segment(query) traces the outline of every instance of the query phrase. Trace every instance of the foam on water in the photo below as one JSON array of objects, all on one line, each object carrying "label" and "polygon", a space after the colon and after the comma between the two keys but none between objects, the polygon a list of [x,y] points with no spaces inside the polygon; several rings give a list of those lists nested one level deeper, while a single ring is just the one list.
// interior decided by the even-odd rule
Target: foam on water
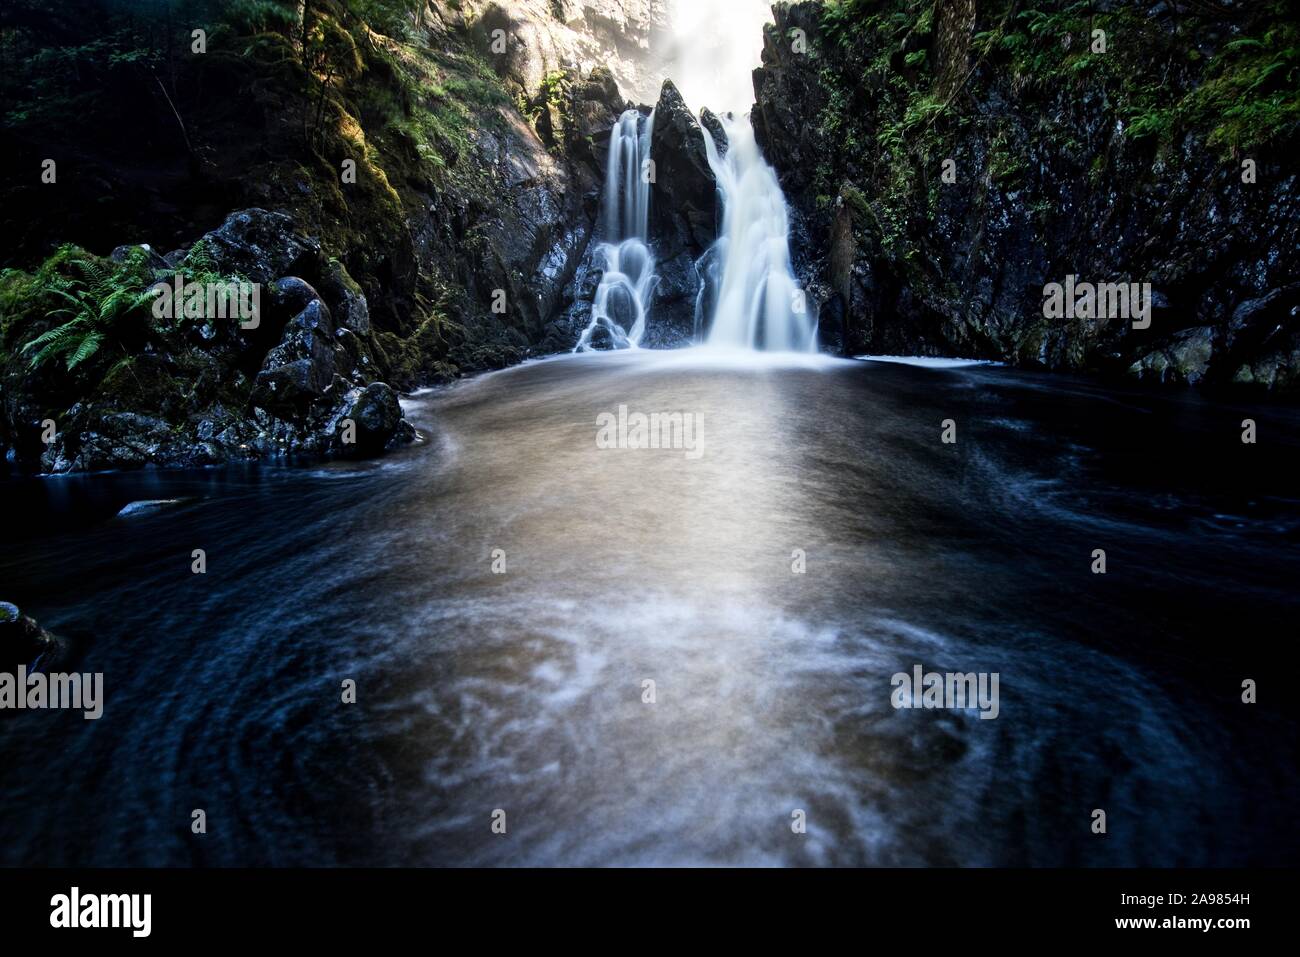
[{"label": "foam on water", "polygon": [[874,355],[862,355],[853,357],[857,360],[900,364],[923,368],[944,369],[963,368],[981,366],[998,366],[1002,364],[991,360],[920,356]]},{"label": "foam on water", "polygon": [[[88,737],[79,715],[15,715],[0,724],[0,784],[11,810],[0,818],[0,862],[61,865],[606,864],[1170,865],[1284,861],[1294,849],[1281,825],[1294,801],[1296,768],[1275,763],[1276,741],[1294,740],[1294,724],[1273,711],[1243,717],[1229,681],[1294,611],[1298,557],[1291,541],[1256,523],[1230,533],[1180,520],[1195,491],[1208,517],[1232,515],[1235,497],[1164,455],[1142,461],[1150,485],[1178,497],[1168,509],[1132,488],[1129,459],[1105,459],[1127,427],[1134,448],[1174,432],[1196,450],[1223,413],[1202,403],[1134,418],[1105,394],[1087,399],[1011,370],[967,377],[806,356],[732,354],[691,350],[575,356],[539,361],[423,395],[407,406],[432,440],[371,471],[261,469],[100,477],[127,501],[197,496],[195,505],[45,535],[0,553],[0,577],[54,633],[88,640],[78,669],[106,674],[106,714]],[[705,456],[597,447],[596,416],[624,404],[641,411],[690,410],[706,422]],[[917,665],[934,672],[999,672],[1001,714],[892,708],[891,676]],[[197,793],[220,826],[196,845],[180,827]],[[981,438],[943,447],[937,425],[950,415]],[[190,576],[176,546],[208,548],[209,575]],[[1124,575],[1090,576],[1090,549],[1102,543]],[[1111,815],[1105,842],[1088,833],[1088,811],[1100,805]],[[510,840],[490,834],[491,809],[508,811]],[[1269,477],[1220,475],[1259,496]],[[1279,521],[1296,518],[1295,496],[1271,505]],[[340,681],[357,680],[358,703],[339,704]],[[808,834],[791,833],[792,811],[807,812]],[[1230,643],[1215,629],[1228,614],[1237,623]],[[806,552],[805,574],[792,573],[793,549]],[[492,572],[496,548],[506,552],[505,574]]]}]

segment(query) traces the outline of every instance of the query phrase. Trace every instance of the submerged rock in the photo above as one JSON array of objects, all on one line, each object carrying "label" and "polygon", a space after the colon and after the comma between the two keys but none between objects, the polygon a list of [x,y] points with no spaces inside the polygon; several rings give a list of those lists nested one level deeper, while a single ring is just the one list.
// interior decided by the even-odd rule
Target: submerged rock
[{"label": "submerged rock", "polygon": [[117,513],[118,518],[127,518],[142,515],[158,511],[193,501],[189,498],[141,500],[131,502],[121,508]]},{"label": "submerged rock", "polygon": [[65,652],[65,643],[43,628],[33,619],[21,613],[17,606],[9,602],[0,602],[0,671],[13,671],[20,665],[29,666],[39,661],[43,667],[56,661]]}]

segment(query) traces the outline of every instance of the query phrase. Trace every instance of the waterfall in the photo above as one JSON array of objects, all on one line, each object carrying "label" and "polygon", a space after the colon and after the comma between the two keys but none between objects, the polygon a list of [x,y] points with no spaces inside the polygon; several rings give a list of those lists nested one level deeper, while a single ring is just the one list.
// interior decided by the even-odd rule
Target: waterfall
[{"label": "waterfall", "polygon": [[705,315],[711,315],[705,340],[710,347],[773,351],[816,352],[816,321],[791,268],[788,209],[774,169],[761,156],[750,119],[729,115],[720,119],[727,138],[726,154],[722,156],[708,129],[704,130],[708,161],[715,177],[723,210],[722,228],[715,243],[698,265],[702,283],[696,315],[697,335],[705,332]]},{"label": "waterfall", "polygon": [[612,129],[606,175],[602,217],[603,241],[598,248],[603,274],[592,304],[591,318],[574,351],[586,351],[592,348],[592,337],[602,331],[608,335],[615,348],[637,348],[644,334],[650,302],[657,282],[654,257],[648,245],[650,177],[645,174],[649,162],[654,120],[653,110],[648,117],[633,109],[623,113]]}]

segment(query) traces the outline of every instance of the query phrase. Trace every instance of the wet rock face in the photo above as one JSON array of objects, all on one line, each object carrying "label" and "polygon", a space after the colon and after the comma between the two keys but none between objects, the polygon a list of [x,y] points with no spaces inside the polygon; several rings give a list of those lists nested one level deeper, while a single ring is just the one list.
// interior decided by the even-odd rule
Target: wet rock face
[{"label": "wet rock face", "polygon": [[335,311],[339,326],[361,336],[367,336],[371,331],[371,323],[368,302],[362,289],[349,274],[345,267],[335,259],[328,264],[320,285],[324,294],[336,304]]},{"label": "wet rock face", "polygon": [[703,130],[671,81],[665,81],[655,108],[655,121],[651,149],[655,179],[651,189],[650,238],[657,257],[659,282],[655,292],[645,345],[652,347],[671,347],[688,343],[694,332],[696,302],[701,284],[695,265],[715,241],[719,213],[716,184],[708,162]]},{"label": "wet rock face", "polygon": [[[282,213],[253,208],[231,213],[219,228],[203,235],[197,244],[222,274],[238,274],[253,282],[269,283],[285,275],[316,276],[322,263],[319,243],[298,234],[290,217]],[[192,250],[187,262],[198,254]]]},{"label": "wet rock face", "polygon": [[1147,353],[1131,367],[1130,373],[1139,378],[1152,380],[1164,383],[1196,385],[1203,381],[1214,357],[1215,329],[1211,327],[1199,327],[1176,333],[1166,346]]},{"label": "wet rock face", "polygon": [[[651,148],[653,179],[650,190],[649,240],[656,259],[656,279],[643,346],[650,348],[676,348],[692,342],[700,283],[696,264],[716,239],[717,204],[716,185],[708,163],[701,123],[695,119],[671,80],[663,84],[654,107],[655,117]],[[603,91],[592,93],[602,105],[595,116],[601,127],[586,138],[596,144],[586,168],[600,175],[587,174],[593,218],[582,226],[588,230],[584,251],[556,300],[561,306],[546,327],[540,351],[567,351],[572,349],[590,320],[591,305],[599,284],[604,262],[597,249],[600,242],[598,202],[603,193],[610,129],[627,105],[619,103],[599,72],[586,87]],[[589,344],[598,350],[615,346],[609,337],[601,332]]]},{"label": "wet rock face", "polygon": [[477,210],[474,220],[456,226],[448,236],[430,236],[421,256],[436,263],[464,291],[451,302],[460,329],[453,335],[449,358],[465,373],[500,367],[534,354],[571,349],[579,333],[558,332],[579,305],[574,299],[576,275],[591,257],[611,127],[627,105],[608,69],[599,66],[587,73],[572,69],[555,89],[538,91],[531,102],[537,113],[536,128],[512,110],[502,109],[496,127],[480,131],[475,144],[478,165],[498,184],[489,204]]},{"label": "wet rock face", "polygon": [[683,251],[691,251],[699,256],[716,239],[717,203],[715,181],[708,162],[704,136],[700,126],[671,81],[666,81],[656,104],[651,152],[655,177],[651,191],[650,234],[662,259],[671,259]]},{"label": "wet rock face", "polygon": [[[997,28],[986,5],[963,1],[940,5],[927,33],[912,28],[897,47],[875,49],[860,37],[842,45],[823,34],[821,5],[808,2],[777,6],[756,79],[756,133],[807,233],[794,250],[806,287],[819,292],[824,339],[847,352],[955,354],[999,359],[1022,365],[1128,374],[1173,383],[1239,383],[1300,392],[1294,344],[1300,329],[1296,284],[1300,281],[1300,193],[1294,137],[1251,150],[1255,182],[1243,182],[1242,156],[1226,157],[1196,129],[1163,140],[1133,135],[1116,106],[1117,96],[1083,71],[1071,82],[1030,82],[980,55],[974,36]],[[1149,282],[1152,302],[1151,326],[1145,329],[1125,315],[1045,317],[1044,288],[1071,275],[1091,283]],[[1212,55],[1240,26],[1209,35],[1164,12],[1147,18],[1141,4],[1112,3],[1105,11],[1132,8],[1149,31],[1140,42]],[[894,87],[881,86],[880,62],[889,63],[888,75],[951,107],[923,123],[908,123]],[[1165,81],[1171,99],[1195,87],[1195,59],[1174,56]],[[797,29],[807,37],[810,53],[797,52],[791,40]],[[954,182],[942,179],[943,159],[953,160]]]},{"label": "wet rock face", "polygon": [[720,158],[726,157],[728,149],[728,137],[719,117],[706,107],[701,110],[700,117],[700,124],[711,136]]},{"label": "wet rock face", "polygon": [[819,4],[797,3],[774,10],[776,25],[765,31],[761,65],[754,73],[756,101],[752,117],[756,138],[765,157],[779,172],[786,192],[800,196],[811,187],[813,173],[822,157],[816,120],[826,107],[832,90],[824,85],[816,67],[805,53],[796,53],[789,41],[789,34],[796,29],[812,39],[818,37],[820,28]]}]

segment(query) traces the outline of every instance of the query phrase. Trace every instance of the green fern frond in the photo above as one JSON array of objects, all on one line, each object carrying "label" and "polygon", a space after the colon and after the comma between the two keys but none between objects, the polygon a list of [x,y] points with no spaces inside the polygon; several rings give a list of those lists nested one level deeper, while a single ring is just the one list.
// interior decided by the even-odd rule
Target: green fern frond
[{"label": "green fern frond", "polygon": [[98,351],[104,340],[104,334],[97,332],[91,332],[80,341],[68,359],[66,368],[70,371],[78,365],[91,357]]}]

